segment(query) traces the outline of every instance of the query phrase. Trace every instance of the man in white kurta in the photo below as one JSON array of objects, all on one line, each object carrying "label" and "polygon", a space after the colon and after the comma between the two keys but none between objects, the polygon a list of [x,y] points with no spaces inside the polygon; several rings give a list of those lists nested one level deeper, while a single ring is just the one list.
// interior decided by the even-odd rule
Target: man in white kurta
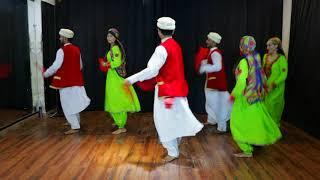
[{"label": "man in white kurta", "polygon": [[[230,114],[232,106],[231,102],[229,100],[230,95],[226,88],[226,79],[224,70],[224,66],[221,52],[220,52],[216,46],[220,43],[221,37],[218,33],[210,32],[207,36],[206,44],[210,49],[209,55],[211,59],[212,63],[208,63],[208,59],[202,60],[199,72],[202,73],[206,73],[207,75],[206,83],[204,88],[206,101],[205,107],[208,115],[207,124],[212,125],[217,125],[217,133],[222,133],[226,132],[227,128],[227,122],[230,118]],[[213,84],[208,84],[211,78],[214,80]],[[220,77],[222,79],[216,79]],[[223,89],[220,88],[223,87]]]},{"label": "man in white kurta", "polygon": [[[155,86],[154,105],[154,122],[161,142],[168,152],[168,156],[164,158],[164,162],[168,162],[178,158],[179,154],[179,145],[181,137],[188,136],[193,136],[202,129],[203,125],[197,120],[189,108],[188,101],[186,97],[175,97],[171,108],[166,108],[165,106],[164,97],[158,97],[159,87],[159,83]],[[140,81],[140,82],[156,77],[161,69],[166,63],[168,53],[164,46],[158,45],[155,50],[147,65],[147,68],[143,70],[138,73],[131,76],[126,79],[126,83],[133,84]],[[172,38],[172,34],[165,35],[161,31],[166,30],[173,31],[175,27],[175,21],[168,17],[158,18],[157,28],[158,26],[158,33],[162,43],[166,42]]]},{"label": "man in white kurta", "polygon": [[[74,86],[59,88],[60,99],[62,108],[65,116],[67,120],[71,127],[72,128],[64,133],[66,134],[72,134],[78,132],[80,128],[80,117],[79,113],[85,109],[90,103],[90,100],[87,95],[84,86]],[[55,60],[53,63],[43,74],[45,78],[49,77],[53,75],[61,68],[64,63],[65,56],[64,52],[62,48],[57,51]],[[64,47],[71,45],[68,39],[73,37],[73,31],[66,29],[61,29],[59,33],[60,35],[60,40]],[[82,65],[81,54],[78,60],[80,64],[80,70],[82,69]]]}]

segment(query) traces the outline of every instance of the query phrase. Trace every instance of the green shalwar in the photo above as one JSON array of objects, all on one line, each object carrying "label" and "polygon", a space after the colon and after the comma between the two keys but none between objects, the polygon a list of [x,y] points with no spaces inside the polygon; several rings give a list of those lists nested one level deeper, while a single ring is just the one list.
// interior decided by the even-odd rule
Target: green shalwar
[{"label": "green shalwar", "polygon": [[120,66],[122,62],[122,54],[119,46],[115,45],[110,49],[112,50],[107,52],[106,57],[107,61],[110,62],[110,68],[107,72],[106,80],[105,95],[105,108],[104,106],[105,111],[109,112],[114,120],[115,124],[120,128],[122,128],[126,125],[127,117],[127,112],[136,112],[140,111],[140,104],[134,88],[131,86],[129,87],[130,93],[125,91],[123,87],[124,83],[124,78],[119,76],[115,68]]},{"label": "green shalwar", "polygon": [[266,97],[265,102],[265,104],[270,114],[275,122],[280,126],[280,122],[282,114],[284,108],[285,100],[284,96],[285,90],[285,81],[287,77],[288,69],[288,63],[285,57],[285,56],[280,54],[279,58],[274,62],[270,64],[266,61],[267,55],[264,56],[263,61],[263,65],[267,75],[267,83],[268,87],[270,87],[274,86],[274,88],[270,91]]},{"label": "green shalwar", "polygon": [[249,104],[247,98],[244,94],[247,85],[248,77],[248,72],[249,72],[247,60],[244,57],[240,62],[237,67],[237,77],[236,84],[231,94],[235,99],[232,110],[231,114],[231,118],[230,125],[232,135],[234,139],[237,143],[242,151],[246,154],[252,154],[253,150],[253,145],[266,145],[275,143],[281,136],[281,133],[277,125],[273,120],[266,108],[263,101],[259,101]]}]

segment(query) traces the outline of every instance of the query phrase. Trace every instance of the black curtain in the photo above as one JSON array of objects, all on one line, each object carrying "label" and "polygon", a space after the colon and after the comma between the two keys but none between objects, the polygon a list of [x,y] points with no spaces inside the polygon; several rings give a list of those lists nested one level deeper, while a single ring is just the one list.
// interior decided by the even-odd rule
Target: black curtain
[{"label": "black curtain", "polygon": [[31,83],[30,78],[29,49],[28,28],[27,1],[23,0],[0,0],[0,22],[1,26],[0,31],[0,101],[0,107],[3,108],[30,109],[32,105]]},{"label": "black curtain", "polygon": [[[57,43],[58,36],[56,32],[56,25],[55,20],[56,22],[55,13],[55,8],[53,5],[43,2],[41,2],[42,20],[42,30],[43,52],[43,64],[45,67],[49,67],[54,61],[55,60],[56,50],[58,48]],[[55,107],[58,102],[57,101],[58,91],[56,90],[52,90],[48,88],[46,88],[45,91],[46,109],[49,110]],[[49,80],[45,80],[45,87],[50,87],[49,86],[50,82]]]},{"label": "black curtain", "polygon": [[318,107],[320,87],[316,84],[320,82],[320,73],[319,69],[320,63],[320,54],[319,56],[320,48],[319,44],[320,38],[320,2],[317,0],[293,0],[292,8],[291,27],[290,45],[288,62],[289,64],[289,68],[286,91],[286,100],[285,119],[308,132],[319,138],[320,137],[319,128],[319,109]]},{"label": "black curtain", "polygon": [[[104,100],[105,77],[98,69],[97,59],[104,55],[107,46],[106,41],[106,32],[108,28],[115,27],[120,30],[121,38],[125,46],[128,58],[127,67],[129,75],[137,72],[145,67],[156,46],[159,44],[159,40],[156,29],[156,19],[162,16],[170,16],[176,20],[176,31],[174,36],[181,45],[183,50],[186,74],[189,85],[190,92],[188,97],[190,106],[194,112],[204,112],[204,95],[203,91],[204,83],[204,76],[197,76],[194,71],[193,66],[194,55],[199,45],[204,43],[206,36],[209,31],[215,31],[221,34],[223,38],[220,46],[223,51],[228,77],[229,89],[233,89],[234,81],[232,69],[236,61],[239,57],[239,41],[242,35],[252,35],[256,37],[259,51],[264,52],[266,40],[273,36],[281,37],[282,27],[282,1],[276,0],[262,0],[258,1],[250,0],[228,0],[224,1],[214,0],[204,0],[200,1],[188,0],[181,1],[175,0],[163,0],[159,1],[153,0],[94,0],[90,1],[80,0],[65,0],[57,3],[56,9],[57,23],[57,33],[60,27],[65,27],[73,29],[75,33],[74,43],[80,46],[84,63],[85,84],[87,92],[91,99],[91,109],[102,109]],[[153,107],[153,97],[152,93],[145,93],[136,88],[144,111],[152,111]]]}]

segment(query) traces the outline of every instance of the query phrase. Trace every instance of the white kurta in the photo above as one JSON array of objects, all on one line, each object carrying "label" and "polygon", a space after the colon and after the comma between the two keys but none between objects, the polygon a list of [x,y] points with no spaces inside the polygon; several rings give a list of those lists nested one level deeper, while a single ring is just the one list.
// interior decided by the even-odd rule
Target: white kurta
[{"label": "white kurta", "polygon": [[[178,97],[174,98],[174,102],[171,109],[166,109],[162,98],[158,96],[158,86],[155,87],[154,106],[154,122],[161,142],[168,142],[184,136],[193,136],[203,128],[203,125],[195,117],[189,108],[188,101],[186,97]],[[155,50],[153,54],[148,63],[147,68],[127,78],[128,81],[132,84],[138,81],[142,81],[150,79],[158,75],[159,71],[166,61],[167,55],[168,55],[166,50],[163,46],[159,45]],[[166,39],[162,40],[165,41]]]},{"label": "white kurta", "polygon": [[[65,115],[70,115],[78,113],[82,111],[90,104],[90,100],[87,95],[84,86],[73,86],[71,87],[67,87],[59,89],[61,104],[63,111]],[[64,53],[62,49],[61,48],[57,51],[56,56],[56,58],[52,65],[45,71],[44,76],[45,77],[49,77],[56,73],[56,72],[62,65],[64,58]],[[82,64],[81,55],[80,58],[80,67],[82,70]]]},{"label": "white kurta", "polygon": [[[232,105],[233,104],[229,101],[230,95],[228,91],[220,91],[207,88],[206,89],[207,84],[205,84],[205,92],[206,102],[205,107],[208,114],[208,122],[212,124],[218,124],[218,130],[221,131],[226,131],[227,125],[226,121],[227,122],[230,118],[230,116]],[[207,60],[203,60],[199,71],[201,73],[206,73],[217,72],[221,70],[222,68],[222,57],[219,53],[215,52],[211,53],[211,57],[213,64],[207,64]],[[217,48],[210,48],[210,52]]]}]

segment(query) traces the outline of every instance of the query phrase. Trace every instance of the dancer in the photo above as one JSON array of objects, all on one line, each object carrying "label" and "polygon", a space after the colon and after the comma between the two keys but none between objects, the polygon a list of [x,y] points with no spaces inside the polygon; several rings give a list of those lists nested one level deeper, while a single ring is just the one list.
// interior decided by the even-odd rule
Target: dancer
[{"label": "dancer", "polygon": [[276,37],[272,37],[267,42],[267,49],[268,53],[264,55],[263,61],[263,65],[267,78],[268,94],[265,100],[265,104],[270,114],[275,122],[280,126],[281,117],[284,108],[285,100],[284,96],[285,90],[285,81],[287,77],[288,69],[288,62],[285,57],[281,44],[281,40]]},{"label": "dancer", "polygon": [[175,28],[175,21],[169,17],[160,17],[157,21],[158,34],[161,40],[161,44],[156,48],[148,63],[147,68],[138,73],[131,76],[126,79],[125,86],[126,87],[139,81],[141,82],[150,79],[154,78],[155,85],[154,108],[154,121],[161,143],[168,150],[168,155],[163,160],[163,162],[169,162],[179,157],[179,144],[183,136],[193,136],[201,130],[203,126],[195,117],[190,110],[187,99],[188,90],[188,86],[185,79],[182,52],[179,44],[172,38]]},{"label": "dancer", "polygon": [[118,129],[111,133],[114,134],[119,134],[124,133],[127,131],[125,127],[127,120],[127,112],[136,112],[140,111],[140,104],[134,88],[131,85],[126,92],[123,88],[124,77],[126,76],[125,65],[125,52],[119,38],[120,36],[118,29],[112,28],[108,30],[107,41],[110,47],[106,54],[104,59],[100,59],[100,63],[101,69],[107,71],[106,79],[105,92],[105,111],[110,113]]},{"label": "dancer", "polygon": [[205,92],[206,102],[205,106],[208,116],[207,121],[205,124],[209,125],[213,125],[217,124],[217,128],[216,133],[225,133],[227,129],[227,122],[230,118],[230,113],[232,105],[229,100],[230,96],[229,92],[227,90],[227,82],[222,52],[217,46],[221,42],[221,38],[222,38],[219,34],[214,32],[210,32],[207,36],[206,42],[207,46],[210,50],[206,58],[201,61],[199,72],[201,74],[206,72]]},{"label": "dancer", "polygon": [[55,61],[53,63],[43,74],[45,78],[49,77],[53,75],[52,82],[50,87],[54,89],[59,89],[60,99],[63,112],[68,122],[72,128],[65,132],[65,134],[71,134],[79,132],[80,128],[80,112],[82,111],[90,104],[90,100],[87,96],[84,86],[83,76],[82,71],[82,62],[81,58],[80,49],[76,46],[71,43],[71,41],[74,35],[74,32],[68,29],[60,29],[59,33],[60,37],[59,39],[62,46],[57,52]]},{"label": "dancer", "polygon": [[230,124],[232,136],[242,151],[243,152],[234,154],[237,157],[253,157],[253,145],[261,146],[275,143],[281,136],[281,133],[277,125],[273,120],[263,102],[263,100],[266,94],[265,86],[266,80],[265,74],[261,68],[261,62],[260,55],[255,51],[256,43],[253,37],[249,36],[244,36],[240,42],[240,51],[243,56],[238,65],[235,71],[236,79],[236,84],[231,94],[231,98],[234,102],[231,114],[231,120]]}]

